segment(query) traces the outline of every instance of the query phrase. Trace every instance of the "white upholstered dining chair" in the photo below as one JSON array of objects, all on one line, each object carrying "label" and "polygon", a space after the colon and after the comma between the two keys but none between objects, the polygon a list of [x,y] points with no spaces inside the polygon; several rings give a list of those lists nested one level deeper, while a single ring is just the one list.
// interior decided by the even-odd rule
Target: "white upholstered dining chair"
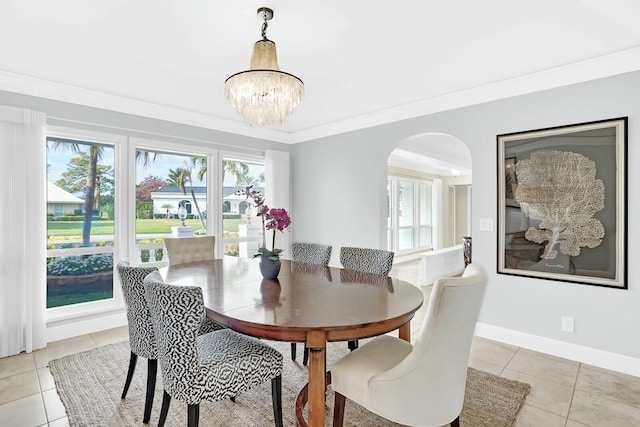
[{"label": "white upholstered dining chair", "polygon": [[169,259],[169,265],[174,265],[192,262],[212,260],[215,259],[215,236],[202,236],[200,237],[172,238],[164,238],[164,241]]},{"label": "white upholstered dining chair", "polygon": [[449,423],[453,426],[459,426],[459,415],[463,406],[470,349],[487,282],[486,273],[476,264],[469,264],[462,276],[437,279],[432,290],[425,318],[414,345],[406,341],[387,335],[377,337],[347,355],[331,367],[331,377],[332,387],[335,392],[334,427],[342,426],[346,398],[391,421],[411,426],[441,426]]}]

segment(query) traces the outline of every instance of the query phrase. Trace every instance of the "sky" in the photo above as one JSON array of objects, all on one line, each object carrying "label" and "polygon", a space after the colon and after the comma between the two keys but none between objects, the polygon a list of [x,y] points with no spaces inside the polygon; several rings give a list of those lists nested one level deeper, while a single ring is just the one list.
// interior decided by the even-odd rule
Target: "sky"
[{"label": "sky", "polygon": [[[189,156],[163,153],[145,167],[140,161],[136,166],[136,182],[138,183],[148,176],[156,176],[162,179],[167,179],[169,169],[174,169],[184,166],[185,162],[189,160]],[[54,183],[61,178],[62,173],[66,171],[69,160],[78,155],[69,150],[48,148],[47,152],[48,176],[48,181]],[[105,146],[100,164],[114,167],[114,148]],[[264,168],[262,165],[249,165],[249,176],[257,177],[263,172]],[[226,172],[224,186],[235,186],[236,182],[235,176]],[[207,184],[197,179],[197,170],[194,169],[193,177],[193,186],[203,186]]]}]

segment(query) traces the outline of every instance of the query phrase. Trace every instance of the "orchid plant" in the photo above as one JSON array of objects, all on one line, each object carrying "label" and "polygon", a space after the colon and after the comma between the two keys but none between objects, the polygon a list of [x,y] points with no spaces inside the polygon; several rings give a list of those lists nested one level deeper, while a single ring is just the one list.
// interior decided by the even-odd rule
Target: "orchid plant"
[{"label": "orchid plant", "polygon": [[[278,260],[280,255],[284,250],[275,248],[276,231],[283,232],[291,226],[291,219],[285,208],[269,208],[265,203],[264,197],[256,190],[252,188],[254,186],[247,186],[245,189],[246,199],[252,198],[258,213],[255,214],[261,218],[262,224],[263,238],[262,247],[258,248],[258,253],[253,257],[266,256],[274,261]],[[271,250],[267,249],[266,244],[266,230],[273,230],[271,246]]]}]

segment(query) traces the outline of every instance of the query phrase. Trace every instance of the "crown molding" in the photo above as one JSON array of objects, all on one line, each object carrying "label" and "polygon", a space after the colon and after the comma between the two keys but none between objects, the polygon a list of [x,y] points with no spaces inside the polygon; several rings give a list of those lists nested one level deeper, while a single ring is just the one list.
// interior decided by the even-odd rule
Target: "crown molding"
[{"label": "crown molding", "polygon": [[11,92],[107,110],[209,129],[251,137],[286,143],[291,143],[291,134],[269,128],[253,128],[246,126],[241,122],[218,118],[204,114],[177,108],[87,89],[4,71],[0,71],[0,90]]},{"label": "crown molding", "polygon": [[328,124],[291,132],[285,132],[270,128],[250,128],[240,122],[211,116],[205,114],[129,98],[86,89],[4,71],[0,71],[0,90],[130,114],[251,137],[289,144],[293,144],[366,128],[413,118],[434,113],[574,84],[633,71],[640,70],[640,46],[627,50],[503,81],[493,83],[363,115],[353,117]]},{"label": "crown molding", "polygon": [[293,133],[293,143],[302,142],[379,125],[413,118],[435,113],[550,89],[640,70],[640,46],[627,50],[519,77],[448,94],[401,106],[343,120]]}]

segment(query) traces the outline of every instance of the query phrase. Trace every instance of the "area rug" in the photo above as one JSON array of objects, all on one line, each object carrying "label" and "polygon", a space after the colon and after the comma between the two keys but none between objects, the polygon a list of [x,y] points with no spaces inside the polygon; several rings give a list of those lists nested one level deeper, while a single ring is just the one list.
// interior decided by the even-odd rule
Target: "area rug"
[{"label": "area rug", "polygon": [[[137,426],[142,424],[146,379],[146,359],[139,359],[137,369],[126,399],[120,399],[128,365],[129,353],[128,342],[122,342],[53,360],[49,365],[60,397],[66,409],[70,427],[102,426],[113,427]],[[528,384],[510,380],[469,367],[464,407],[460,419],[461,425],[465,427],[508,427],[512,425],[530,389]],[[228,400],[213,403],[205,402],[200,405],[200,425],[220,427],[273,426],[273,419],[270,380],[262,385],[238,396],[235,402]],[[302,346],[298,346],[300,354],[296,363],[290,360],[290,343],[268,341],[284,355],[284,364],[282,390],[284,426],[295,426],[294,404],[296,396],[307,380],[307,368],[299,363],[302,356]],[[347,401],[344,425],[349,427],[398,426],[371,413],[351,401]],[[186,424],[186,405],[172,399],[166,426],[182,426]],[[346,343],[329,343],[327,362],[329,366],[347,353]],[[162,397],[162,380],[159,372],[151,421],[152,426],[157,425]],[[331,425],[333,410],[333,392],[327,392],[326,425]]]}]

